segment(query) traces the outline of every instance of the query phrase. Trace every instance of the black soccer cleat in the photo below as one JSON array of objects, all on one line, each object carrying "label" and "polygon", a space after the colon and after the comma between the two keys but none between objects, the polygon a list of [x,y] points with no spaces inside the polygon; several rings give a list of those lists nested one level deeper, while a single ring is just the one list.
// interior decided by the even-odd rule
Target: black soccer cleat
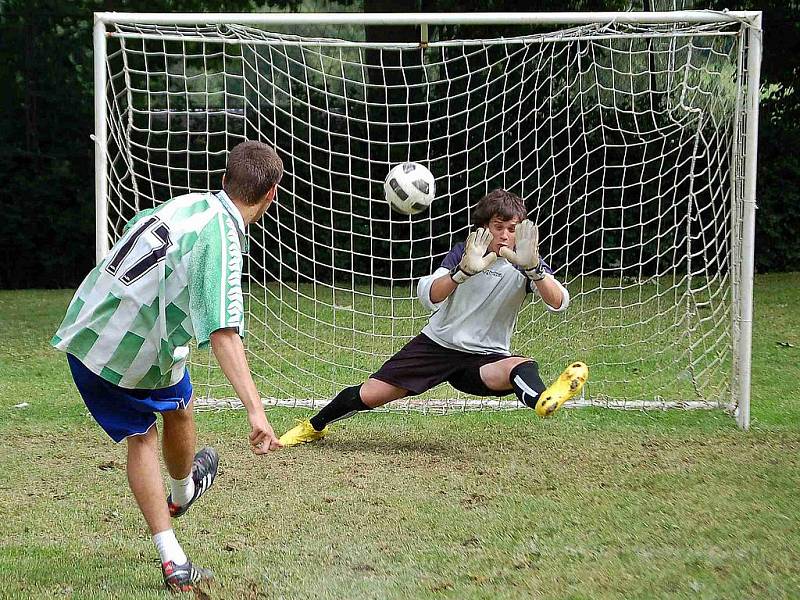
[{"label": "black soccer cleat", "polygon": [[193,565],[191,561],[187,560],[183,565],[176,565],[172,560],[161,564],[165,587],[172,592],[185,592],[192,591],[194,584],[204,581],[210,581],[214,578],[213,573],[209,570]]},{"label": "black soccer cleat", "polygon": [[189,502],[181,506],[173,503],[171,493],[167,500],[170,514],[172,518],[177,518],[183,515],[197,499],[201,496],[212,486],[217,474],[219,459],[217,452],[212,447],[204,447],[195,455],[192,467],[192,476],[194,483],[194,493]]}]

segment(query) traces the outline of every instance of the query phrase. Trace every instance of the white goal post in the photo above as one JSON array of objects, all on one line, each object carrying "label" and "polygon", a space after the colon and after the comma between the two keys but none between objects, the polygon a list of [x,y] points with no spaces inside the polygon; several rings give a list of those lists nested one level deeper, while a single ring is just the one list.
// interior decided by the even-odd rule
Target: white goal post
[{"label": "white goal post", "polygon": [[[188,192],[220,189],[227,151],[246,138],[273,144],[286,164],[276,203],[250,231],[245,271],[248,358],[266,403],[319,407],[342,388],[362,381],[423,327],[429,313],[415,300],[415,281],[437,268],[450,247],[467,236],[473,205],[487,192],[500,186],[522,196],[542,235],[541,252],[573,296],[566,313],[549,314],[535,297],[521,311],[511,351],[535,358],[546,381],[575,359],[589,363],[590,379],[578,404],[626,408],[712,407],[731,411],[743,429],[749,426],[757,139],[762,36],[760,12],[679,11],[643,13],[284,14],[94,14],[96,249],[100,261],[133,213]],[[437,196],[429,210],[411,217],[392,212],[381,190],[390,167],[405,160],[424,163],[436,177]],[[437,411],[517,407],[516,400],[467,398],[445,385],[416,398],[394,402],[392,409]],[[192,353],[192,377],[202,406],[234,406],[230,389],[208,353]]]}]

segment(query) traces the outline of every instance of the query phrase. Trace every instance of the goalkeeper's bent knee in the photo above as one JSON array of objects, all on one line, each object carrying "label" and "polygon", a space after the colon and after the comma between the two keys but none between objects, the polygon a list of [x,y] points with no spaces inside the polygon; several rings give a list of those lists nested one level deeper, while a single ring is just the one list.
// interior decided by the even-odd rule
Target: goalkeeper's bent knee
[{"label": "goalkeeper's bent knee", "polygon": [[537,402],[541,393],[547,388],[539,376],[538,365],[535,361],[527,361],[519,364],[511,370],[509,376],[511,385],[512,385],[517,396],[522,403],[531,408],[535,408]]}]

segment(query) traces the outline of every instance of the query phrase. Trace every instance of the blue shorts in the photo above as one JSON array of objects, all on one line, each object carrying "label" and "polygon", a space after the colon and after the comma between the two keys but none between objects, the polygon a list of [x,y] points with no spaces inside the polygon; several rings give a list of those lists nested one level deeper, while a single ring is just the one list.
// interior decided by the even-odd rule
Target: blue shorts
[{"label": "blue shorts", "polygon": [[132,435],[145,434],[156,421],[156,413],[186,408],[191,400],[193,390],[188,371],[179,383],[169,387],[157,389],[128,389],[117,386],[96,375],[72,355],[67,354],[68,361],[76,386],[92,416],[103,429],[115,442],[119,442]]}]

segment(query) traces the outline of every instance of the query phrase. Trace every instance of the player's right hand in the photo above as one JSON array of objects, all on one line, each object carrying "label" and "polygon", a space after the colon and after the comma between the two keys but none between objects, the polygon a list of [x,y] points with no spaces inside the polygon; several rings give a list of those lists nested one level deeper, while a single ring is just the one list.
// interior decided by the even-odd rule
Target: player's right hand
[{"label": "player's right hand", "polygon": [[451,276],[456,283],[460,284],[472,275],[483,271],[493,264],[497,258],[497,254],[493,252],[487,254],[486,251],[493,238],[492,233],[487,229],[481,227],[469,234],[466,242],[464,254],[458,266],[451,272]]},{"label": "player's right hand", "polygon": [[271,451],[277,450],[283,447],[276,436],[271,426],[267,420],[262,410],[260,414],[248,415],[248,419],[251,426],[251,432],[249,436],[249,440],[253,453],[257,455],[267,454]]}]

